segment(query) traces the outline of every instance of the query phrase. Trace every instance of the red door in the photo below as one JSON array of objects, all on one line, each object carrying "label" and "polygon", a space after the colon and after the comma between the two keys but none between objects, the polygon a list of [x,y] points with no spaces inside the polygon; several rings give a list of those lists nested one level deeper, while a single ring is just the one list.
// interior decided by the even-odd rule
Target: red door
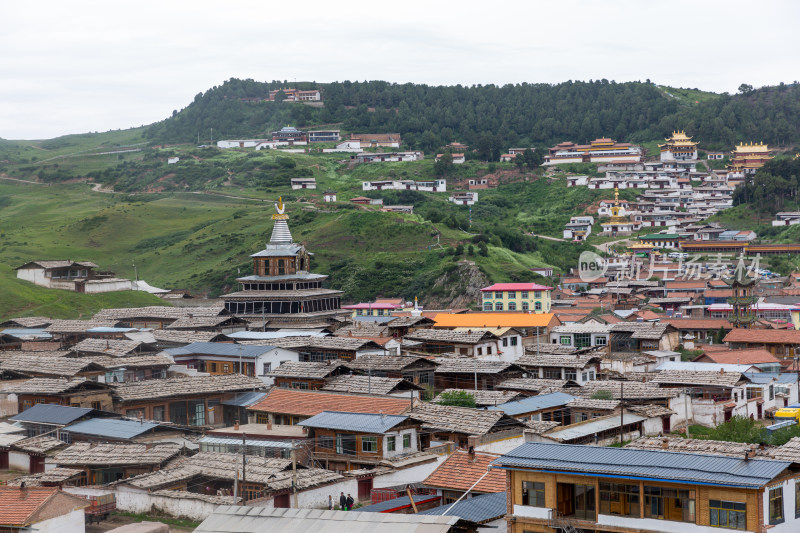
[{"label": "red door", "polygon": [[0,470],[8,470],[9,468],[9,460],[8,451],[6,450],[1,450],[0,453]]},{"label": "red door", "polygon": [[274,508],[290,508],[290,495],[287,493],[275,496],[274,501]]},{"label": "red door", "polygon": [[33,474],[39,473],[43,473],[45,469],[45,456],[40,456],[30,455],[30,473]]},{"label": "red door", "polygon": [[662,433],[663,435],[667,435],[671,432],[670,416],[666,416],[662,418]]},{"label": "red door", "polygon": [[371,498],[371,494],[373,483],[373,478],[369,477],[371,478],[359,479],[357,483],[358,485],[358,500],[365,500]]}]

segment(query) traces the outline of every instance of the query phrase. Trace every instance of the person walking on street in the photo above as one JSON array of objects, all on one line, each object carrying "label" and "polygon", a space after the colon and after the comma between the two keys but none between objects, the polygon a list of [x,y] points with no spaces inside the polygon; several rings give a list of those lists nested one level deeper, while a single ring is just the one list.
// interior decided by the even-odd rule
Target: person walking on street
[{"label": "person walking on street", "polygon": [[346,510],[347,504],[347,498],[342,491],[339,500],[339,504],[340,510]]},{"label": "person walking on street", "polygon": [[332,497],[333,496],[329,495],[328,508],[329,510],[333,510],[333,502]]},{"label": "person walking on street", "polygon": [[346,500],[347,508],[348,511],[352,510],[352,507],[354,503],[354,500],[350,493],[349,492]]}]

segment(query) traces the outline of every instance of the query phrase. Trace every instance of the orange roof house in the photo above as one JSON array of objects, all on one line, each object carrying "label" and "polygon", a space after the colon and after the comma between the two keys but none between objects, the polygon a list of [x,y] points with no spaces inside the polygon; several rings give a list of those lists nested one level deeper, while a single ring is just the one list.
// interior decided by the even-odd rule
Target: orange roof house
[{"label": "orange roof house", "polygon": [[[80,520],[83,520],[82,509],[90,505],[86,499],[63,492],[57,487],[31,487],[25,488],[0,486],[0,529],[5,530],[28,529],[31,525],[48,520],[64,517],[65,522],[62,526],[67,527],[71,525],[67,516],[76,510],[81,512]],[[53,523],[51,527],[58,531],[58,523]]]},{"label": "orange roof house", "polygon": [[748,365],[763,364],[780,364],[780,361],[767,350],[758,349],[727,350],[712,350],[705,353],[694,359],[695,362],[704,362],[722,364],[744,364]]},{"label": "orange roof house", "polygon": [[309,417],[314,416],[324,411],[340,411],[354,413],[382,413],[390,415],[401,415],[410,409],[410,399],[377,395],[357,395],[277,388],[273,388],[266,397],[248,409],[258,413],[270,413],[290,415],[297,417]]},{"label": "orange roof house", "polygon": [[800,352],[800,330],[788,329],[745,329],[739,328],[730,331],[723,340],[730,348],[735,349],[757,348],[762,347],[780,359],[791,359]]},{"label": "orange roof house", "polygon": [[[458,449],[423,481],[423,485],[445,491],[465,492],[486,473],[490,464],[500,456],[496,454],[481,452],[471,453]],[[493,469],[472,489],[471,493],[497,493],[506,491],[506,476],[504,471],[500,469]]]}]

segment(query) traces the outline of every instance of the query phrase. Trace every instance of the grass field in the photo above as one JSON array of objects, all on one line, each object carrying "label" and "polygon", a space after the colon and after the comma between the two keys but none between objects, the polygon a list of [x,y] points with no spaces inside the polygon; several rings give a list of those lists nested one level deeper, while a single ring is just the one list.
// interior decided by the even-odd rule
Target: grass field
[{"label": "grass field", "polygon": [[[435,177],[433,159],[403,163],[349,165],[349,154],[293,154],[275,151],[201,149],[189,144],[161,147],[145,146],[141,152],[98,155],[102,152],[141,146],[141,130],[61,137],[54,140],[16,143],[0,140],[0,152],[11,155],[0,171],[10,177],[52,181],[36,185],[0,179],[0,278],[13,280],[13,268],[29,260],[48,259],[90,260],[122,277],[134,277],[134,263],[140,278],[158,287],[186,289],[214,297],[236,287],[235,277],[251,270],[250,254],[262,249],[272,227],[273,202],[281,195],[288,204],[292,234],[314,254],[313,270],[331,276],[330,287],[345,290],[345,301],[359,301],[380,295],[425,298],[426,293],[453,270],[458,261],[468,258],[493,282],[533,280],[532,267],[552,266],[562,270],[573,266],[581,247],[522,236],[527,232],[560,237],[565,223],[601,198],[613,198],[613,191],[592,191],[584,187],[567,188],[565,177],[569,172],[597,174],[596,165],[579,165],[542,176],[542,170],[517,176],[514,165],[470,161],[451,170],[447,193],[423,193],[412,191],[362,191],[362,181],[378,179],[431,179]],[[446,201],[457,180],[484,174],[490,170],[504,171],[518,182],[479,192],[479,201],[472,209]],[[53,314],[83,314],[85,305],[62,298],[51,301],[16,289],[12,310],[46,309],[43,304],[55,306]],[[383,198],[385,204],[414,205],[414,215],[379,212],[376,207],[355,206],[347,200],[360,195]],[[290,190],[289,181],[292,176],[314,176],[317,190]],[[92,192],[87,173],[96,182],[123,192]],[[321,200],[324,190],[336,190],[339,202],[328,205]],[[484,239],[485,255],[478,254],[477,240]],[[177,164],[167,165],[167,157],[181,157]]]}]

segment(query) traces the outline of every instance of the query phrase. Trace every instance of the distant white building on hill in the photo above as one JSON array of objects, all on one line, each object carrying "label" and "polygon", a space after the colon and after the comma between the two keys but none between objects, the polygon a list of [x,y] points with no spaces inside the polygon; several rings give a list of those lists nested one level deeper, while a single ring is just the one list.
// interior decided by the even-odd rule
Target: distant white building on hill
[{"label": "distant white building on hill", "polygon": [[64,290],[81,293],[99,293],[119,291],[140,290],[154,294],[166,294],[168,291],[150,286],[146,282],[114,277],[113,273],[107,272],[103,273],[94,271],[98,266],[92,262],[86,261],[55,260],[51,261],[35,261],[29,262],[16,268],[18,278],[46,288]]}]

